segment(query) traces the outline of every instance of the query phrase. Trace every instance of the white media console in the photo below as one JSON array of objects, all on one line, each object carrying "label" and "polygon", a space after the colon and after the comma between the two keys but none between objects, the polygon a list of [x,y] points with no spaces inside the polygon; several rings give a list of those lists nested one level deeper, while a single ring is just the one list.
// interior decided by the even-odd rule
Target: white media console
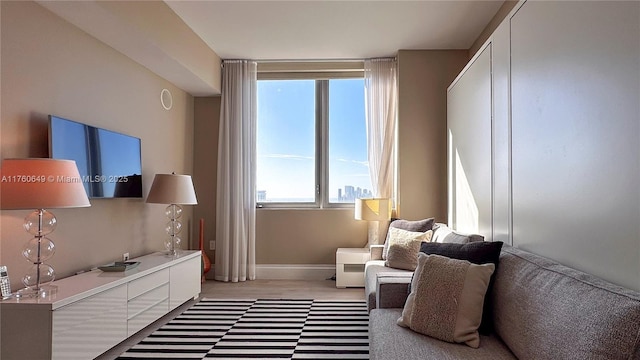
[{"label": "white media console", "polygon": [[171,257],[158,252],[130,260],[141,262],[138,267],[125,272],[104,272],[97,270],[73,276],[54,282],[58,288],[56,294],[47,299],[8,299],[0,302],[0,359],[57,360],[92,359],[121,342],[185,302],[198,296],[201,290],[201,260],[200,251],[183,251],[176,257]]}]

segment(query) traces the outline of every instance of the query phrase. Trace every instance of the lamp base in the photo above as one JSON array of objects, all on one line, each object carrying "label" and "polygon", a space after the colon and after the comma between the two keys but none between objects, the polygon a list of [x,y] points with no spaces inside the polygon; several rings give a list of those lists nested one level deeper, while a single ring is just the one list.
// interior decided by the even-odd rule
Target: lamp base
[{"label": "lamp base", "polygon": [[368,242],[367,246],[369,247],[372,245],[381,245],[385,243],[389,222],[387,221],[368,221]]},{"label": "lamp base", "polygon": [[171,257],[178,257],[180,255],[181,251],[180,249],[175,249],[173,250],[169,250],[164,252],[165,255]]},{"label": "lamp base", "polygon": [[57,293],[58,287],[54,285],[41,285],[38,289],[34,288],[28,287],[18,290],[15,294],[15,298],[47,298],[51,297]]}]

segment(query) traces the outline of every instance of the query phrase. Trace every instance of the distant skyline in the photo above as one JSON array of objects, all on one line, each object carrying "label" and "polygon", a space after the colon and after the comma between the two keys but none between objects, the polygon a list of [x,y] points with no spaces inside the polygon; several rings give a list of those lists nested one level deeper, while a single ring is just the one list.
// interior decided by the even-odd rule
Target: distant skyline
[{"label": "distant skyline", "polygon": [[[372,198],[373,196],[372,192],[368,189],[350,185],[346,185],[342,188],[338,188],[338,196],[329,198],[330,202],[353,202],[359,198]],[[274,198],[268,196],[267,190],[257,190],[257,202],[302,202],[300,201],[309,202],[313,202],[315,198]]]},{"label": "distant skyline", "polygon": [[[283,201],[304,202],[315,201],[315,110],[315,80],[269,80],[258,81],[257,184],[258,196],[264,199],[259,201]],[[338,190],[348,186],[364,189],[371,189],[366,147],[366,125],[364,116],[364,79],[329,80],[329,197],[331,202],[339,202]]]}]

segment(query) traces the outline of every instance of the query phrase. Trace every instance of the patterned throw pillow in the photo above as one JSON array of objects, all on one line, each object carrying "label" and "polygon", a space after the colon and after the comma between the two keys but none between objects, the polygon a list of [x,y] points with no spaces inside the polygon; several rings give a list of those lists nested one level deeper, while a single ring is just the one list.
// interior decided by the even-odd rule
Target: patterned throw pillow
[{"label": "patterned throw pillow", "polygon": [[412,291],[406,302],[401,317],[397,320],[398,325],[409,328],[419,333],[452,343],[463,343],[473,348],[478,348],[480,344],[480,338],[478,330],[482,317],[483,302],[490,278],[495,268],[494,264],[476,265],[464,260],[453,259],[438,255],[427,255],[421,252],[418,257],[418,263],[412,283]]},{"label": "patterned throw pillow", "polygon": [[432,233],[431,229],[425,232],[413,232],[395,228],[389,228],[389,239],[386,241],[389,243],[389,247],[386,260],[385,265],[389,267],[413,271],[416,267],[418,254],[420,250],[423,241],[430,241]]}]

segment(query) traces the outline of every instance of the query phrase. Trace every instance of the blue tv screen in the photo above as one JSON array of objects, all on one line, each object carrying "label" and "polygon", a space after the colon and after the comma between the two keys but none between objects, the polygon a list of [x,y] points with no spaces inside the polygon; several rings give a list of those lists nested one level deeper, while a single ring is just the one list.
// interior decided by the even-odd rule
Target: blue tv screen
[{"label": "blue tv screen", "polygon": [[49,145],[50,157],[56,159],[67,159],[75,161],[89,198],[142,198],[141,161],[141,139],[51,115],[49,115]]}]

